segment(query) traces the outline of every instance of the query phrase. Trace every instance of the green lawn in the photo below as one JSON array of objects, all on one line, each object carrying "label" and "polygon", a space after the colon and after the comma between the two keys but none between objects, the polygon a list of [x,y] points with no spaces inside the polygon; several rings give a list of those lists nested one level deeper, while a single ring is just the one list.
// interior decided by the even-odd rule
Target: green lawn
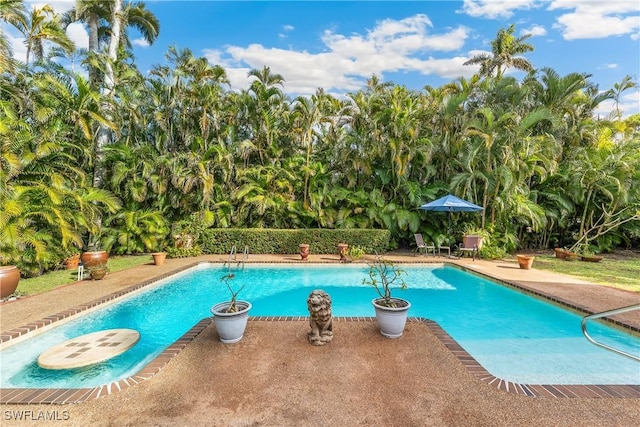
[{"label": "green lawn", "polygon": [[640,293],[640,258],[618,259],[609,258],[605,255],[603,261],[596,263],[579,261],[567,261],[556,258],[554,256],[540,255],[536,255],[533,268],[541,269],[573,276],[586,281],[636,292]]},{"label": "green lawn", "polygon": [[[24,296],[41,293],[49,291],[59,286],[75,282],[77,278],[77,269],[71,270],[59,270],[47,273],[41,276],[30,278],[21,278],[16,294]],[[110,272],[114,272],[151,262],[151,255],[140,255],[138,256],[110,256],[107,265]]]}]

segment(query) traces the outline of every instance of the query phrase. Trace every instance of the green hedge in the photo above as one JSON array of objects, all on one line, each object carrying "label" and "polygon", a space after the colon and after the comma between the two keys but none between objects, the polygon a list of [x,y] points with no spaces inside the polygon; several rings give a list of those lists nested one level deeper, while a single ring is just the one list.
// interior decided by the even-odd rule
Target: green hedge
[{"label": "green hedge", "polygon": [[206,254],[228,254],[235,243],[237,252],[241,253],[248,244],[250,253],[279,254],[295,254],[299,252],[299,244],[305,243],[310,245],[311,253],[321,254],[337,253],[337,243],[345,243],[362,247],[367,253],[384,252],[388,250],[391,236],[389,230],[361,229],[225,229],[208,229],[204,231],[199,243]]}]

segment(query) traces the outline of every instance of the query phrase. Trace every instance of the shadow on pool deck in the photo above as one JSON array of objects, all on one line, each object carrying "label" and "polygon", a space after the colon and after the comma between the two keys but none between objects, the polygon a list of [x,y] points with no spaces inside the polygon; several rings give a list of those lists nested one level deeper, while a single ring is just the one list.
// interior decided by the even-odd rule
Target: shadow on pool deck
[{"label": "shadow on pool deck", "polygon": [[[395,340],[382,338],[374,321],[336,321],[334,341],[325,347],[313,347],[306,342],[307,320],[256,320],[249,323],[245,338],[236,345],[223,345],[218,341],[214,328],[206,325],[200,334],[151,379],[102,398],[71,406],[2,405],[3,415],[18,410],[67,412],[66,425],[263,425],[271,426],[360,425],[384,426],[497,425],[558,425],[619,426],[634,425],[640,417],[640,399],[534,398],[504,392],[481,381],[466,368],[424,322],[410,322],[402,339]],[[50,293],[0,305],[2,332],[28,324],[62,309],[76,306],[193,263],[194,259],[170,260],[162,267],[147,265],[112,274],[102,281],[86,281],[61,288]],[[569,301],[575,306],[592,307],[599,311],[640,302],[640,295],[599,286],[543,271],[511,269],[508,262],[473,261],[464,259],[451,262],[484,274]],[[256,262],[301,262],[294,256],[251,256],[250,260]],[[444,259],[389,255],[395,262],[440,261]],[[321,262],[338,259],[329,255],[312,255],[311,260]],[[3,425],[30,425],[4,417]],[[204,261],[223,261],[225,257],[208,256],[198,259]],[[640,324],[636,315],[625,318],[625,322]],[[44,425],[36,420],[32,425]]]}]

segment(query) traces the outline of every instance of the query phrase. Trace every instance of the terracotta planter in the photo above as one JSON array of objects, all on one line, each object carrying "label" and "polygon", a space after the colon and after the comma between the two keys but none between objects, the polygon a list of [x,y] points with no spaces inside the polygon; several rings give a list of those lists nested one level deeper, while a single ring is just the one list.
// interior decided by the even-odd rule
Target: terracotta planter
[{"label": "terracotta planter", "polygon": [[578,254],[570,252],[566,252],[565,258],[565,261],[574,261],[578,260],[579,256]]},{"label": "terracotta planter", "polygon": [[565,249],[561,248],[554,248],[554,250],[556,258],[563,259],[567,258],[566,257],[567,252]]},{"label": "terracotta planter", "polygon": [[155,252],[157,253],[152,253],[152,255],[155,265],[160,266],[164,265],[166,257],[166,252]]},{"label": "terracotta planter", "polygon": [[78,267],[80,260],[80,256],[81,255],[77,254],[70,257],[65,260],[65,269],[70,270],[78,268]]},{"label": "terracotta planter", "polygon": [[346,261],[347,258],[346,257],[348,250],[348,244],[344,243],[340,243],[336,246],[338,246],[338,250],[340,257],[340,261]]},{"label": "terracotta planter", "polygon": [[107,272],[107,267],[105,266],[103,267],[92,267],[90,270],[90,276],[92,280],[100,280],[104,278],[106,276]]},{"label": "terracotta planter", "polygon": [[92,251],[88,252],[84,252],[80,258],[85,268],[93,267],[101,265],[106,265],[108,258],[108,253],[105,251]]},{"label": "terracotta planter", "polygon": [[4,298],[9,296],[14,293],[17,288],[20,278],[20,273],[19,269],[15,266],[0,266],[0,298]]},{"label": "terracotta planter", "polygon": [[524,269],[527,270],[531,269],[531,267],[535,258],[535,256],[520,255],[516,255],[520,269]]},{"label": "terracotta planter", "polygon": [[309,253],[309,244],[300,244],[299,247],[299,252],[301,256],[302,261],[307,261],[307,260]]}]

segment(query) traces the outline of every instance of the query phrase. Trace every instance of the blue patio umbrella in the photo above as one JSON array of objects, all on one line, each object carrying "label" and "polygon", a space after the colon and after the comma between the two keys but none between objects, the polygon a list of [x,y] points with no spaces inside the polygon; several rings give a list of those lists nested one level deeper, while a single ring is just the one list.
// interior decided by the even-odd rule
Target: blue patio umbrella
[{"label": "blue patio umbrella", "polygon": [[443,212],[449,212],[449,233],[451,228],[451,212],[476,212],[484,209],[480,206],[476,205],[472,203],[449,194],[438,199],[420,206],[419,209],[430,211]]}]

